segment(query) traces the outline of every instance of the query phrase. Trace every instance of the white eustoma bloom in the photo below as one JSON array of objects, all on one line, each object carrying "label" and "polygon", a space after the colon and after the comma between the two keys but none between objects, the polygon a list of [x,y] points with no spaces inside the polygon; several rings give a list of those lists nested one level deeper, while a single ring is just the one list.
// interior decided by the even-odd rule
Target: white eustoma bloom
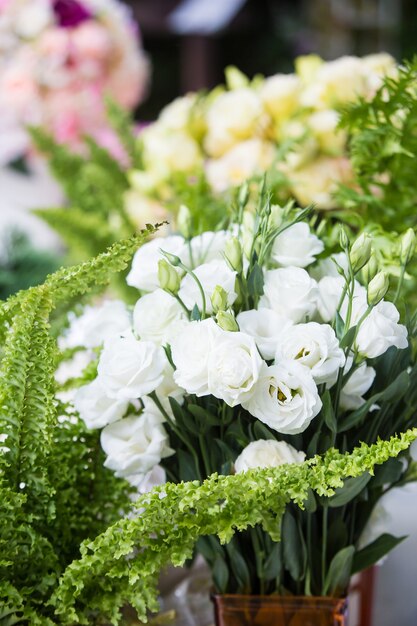
[{"label": "white eustoma bloom", "polygon": [[222,331],[216,338],[213,347],[209,355],[208,364],[208,389],[210,394],[222,400],[227,404],[232,407],[250,399],[254,392],[261,368],[264,362],[260,356],[253,338],[243,332],[234,332]]},{"label": "white eustoma bloom", "polygon": [[322,405],[315,382],[309,369],[295,361],[288,361],[275,365],[263,367],[253,395],[248,402],[242,404],[252,415],[278,432],[291,435],[303,432],[321,409]]},{"label": "white eustoma bloom", "polygon": [[345,356],[334,331],[330,325],[313,322],[294,325],[279,337],[275,358],[278,365],[282,360],[295,360],[299,363],[309,368],[316,384],[326,383],[329,387],[336,382],[339,370],[345,363]]},{"label": "white eustoma bloom", "polygon": [[153,291],[159,287],[158,272],[158,260],[164,258],[160,250],[179,256],[186,265],[189,259],[186,243],[183,237],[176,235],[167,237],[154,239],[144,244],[138,249],[133,258],[131,269],[127,277],[127,284],[144,291]]},{"label": "white eustoma bloom", "polygon": [[[216,286],[221,286],[225,291],[227,295],[227,303],[230,307],[237,298],[235,288],[236,272],[230,269],[226,262],[221,260],[214,260],[196,267],[194,273],[200,282],[204,292],[206,301],[206,313],[212,313],[211,296]],[[196,304],[201,311],[202,309],[202,296],[199,287],[195,280],[189,273],[182,280],[179,292],[179,296],[185,304],[191,310]]]},{"label": "white eustoma bloom", "polygon": [[208,362],[210,353],[216,343],[217,338],[222,332],[213,319],[209,318],[202,321],[194,321],[185,326],[171,341],[171,349],[172,359],[175,365],[174,380],[176,384],[184,389],[188,393],[203,396],[209,394],[208,383]]},{"label": "white eustoma bloom", "polygon": [[139,416],[130,416],[109,425],[101,432],[101,445],[107,456],[104,465],[115,472],[117,477],[127,477],[135,475],[145,475],[160,463],[162,459],[174,453],[169,447],[168,436],[162,424],[162,418],[151,412],[145,412]]},{"label": "white eustoma bloom", "polygon": [[345,252],[341,252],[332,255],[319,261],[315,267],[310,270],[310,274],[318,281],[325,277],[334,277],[342,279],[338,271],[338,266],[344,270],[347,275],[348,271],[348,258]]},{"label": "white eustoma bloom", "polygon": [[266,78],[260,89],[260,96],[268,112],[278,123],[282,123],[283,120],[291,116],[299,106],[299,97],[301,90],[301,81],[299,77],[293,74],[276,74],[276,75]]},{"label": "white eustoma bloom", "polygon": [[204,263],[206,263],[216,260],[222,260],[225,247],[227,241],[230,237],[230,233],[224,230],[218,231],[206,231],[192,238],[190,242],[189,265],[194,268]]},{"label": "white eustoma bloom", "polygon": [[[383,354],[392,346],[403,349],[408,346],[407,330],[405,326],[399,323],[400,314],[392,302],[382,301],[374,307],[361,324],[356,338],[355,343],[359,354],[368,358],[375,358]],[[366,310],[365,304],[360,310],[356,312],[356,321],[361,318],[361,314]]]},{"label": "white eustoma bloom", "polygon": [[107,395],[105,387],[101,383],[100,377],[97,377],[94,381],[77,389],[73,399],[73,405],[88,428],[92,429],[105,427],[109,424],[119,420],[123,417],[127,410],[128,406],[128,401],[111,398]]},{"label": "white eustoma bloom", "polygon": [[283,441],[271,440],[260,440],[254,441],[248,444],[237,458],[234,464],[236,473],[244,472],[251,469],[258,468],[276,467],[285,464],[302,463],[306,456],[304,452],[299,452],[291,445]]},{"label": "white eustoma bloom", "polygon": [[[349,378],[341,391],[340,398],[340,408],[343,410],[355,410],[364,404],[365,401],[363,397],[370,389],[376,376],[376,372],[374,368],[369,366],[365,363],[362,363],[353,373]],[[349,372],[353,361],[352,357],[348,356],[346,365],[345,372]]]},{"label": "white eustoma bloom", "polygon": [[322,252],[324,248],[324,244],[317,236],[312,233],[308,224],[304,222],[299,222],[291,226],[278,235],[273,244],[271,255],[272,260],[279,265],[286,267],[291,266],[304,268],[311,264],[315,261],[315,257]]},{"label": "white eustoma bloom", "polygon": [[109,396],[118,399],[132,399],[139,398],[152,392],[162,383],[167,360],[164,350],[153,342],[138,340],[131,333],[124,336],[116,337],[106,342],[98,363],[98,374]]},{"label": "white eustoma bloom", "polygon": [[[340,303],[345,285],[345,281],[343,277],[339,276],[327,276],[318,281],[318,294],[317,307],[319,315],[324,322],[332,322],[335,318],[337,309]],[[353,310],[358,312],[366,302],[366,289],[355,280],[353,299]],[[348,296],[346,295],[343,300],[340,312],[342,319],[345,319],[348,306]],[[353,325],[354,318],[352,315],[351,325]]]},{"label": "white eustoma bloom", "polygon": [[131,316],[126,306],[122,301],[116,300],[111,300],[97,305],[85,307],[82,314],[78,316],[72,311],[68,316],[70,325],[63,335],[59,338],[58,343],[61,350],[81,346],[85,348],[93,348],[101,346],[108,338],[118,333],[126,331],[131,326]]},{"label": "white eustoma bloom", "polygon": [[257,310],[253,309],[239,313],[236,319],[238,323],[240,330],[253,337],[255,341],[260,353],[265,360],[272,360],[275,356],[279,337],[289,329],[293,324],[292,320],[288,319],[271,309],[263,308]]},{"label": "white eustoma bloom", "polygon": [[317,302],[317,283],[309,275],[306,270],[296,267],[287,267],[266,271],[264,274],[264,294],[260,297],[259,306],[272,309],[281,315],[290,319],[296,323],[305,321],[307,317],[312,317],[316,310]]},{"label": "white eustoma bloom", "polygon": [[154,292],[143,295],[137,302],[134,309],[133,318],[133,328],[138,337],[142,339],[152,341],[160,345],[168,342],[172,334],[185,317],[184,311],[176,299],[162,289],[156,289]]}]

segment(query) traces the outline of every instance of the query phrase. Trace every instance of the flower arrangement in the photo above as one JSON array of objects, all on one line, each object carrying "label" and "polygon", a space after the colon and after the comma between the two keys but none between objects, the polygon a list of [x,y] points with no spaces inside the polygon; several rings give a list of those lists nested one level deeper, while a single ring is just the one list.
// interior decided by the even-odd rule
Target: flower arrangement
[{"label": "flower arrangement", "polygon": [[[400,276],[393,292],[386,273],[378,270],[370,235],[362,232],[352,244],[342,228],[339,249],[329,247],[334,228],[324,222],[317,231],[307,220],[309,211],[272,205],[264,189],[256,206],[244,185],[225,229],[194,235],[189,220],[183,215],[183,233],[151,240],[137,251],[126,282],[141,293],[132,313],[120,301],[91,309],[74,320],[60,340],[62,347],[87,356],[88,366],[66,380],[64,388],[74,394],[70,401],[87,427],[100,430],[105,466],[143,491],[161,481],[162,469],[170,483],[138,501],[137,519],[125,520],[83,550],[83,559],[69,568],[57,597],[72,620],[89,605],[103,608],[99,580],[104,575],[103,589],[112,596],[112,616],[117,624],[117,607],[129,600],[144,618],[145,606],[152,606],[157,570],[168,561],[179,564],[191,556],[194,544],[210,566],[218,593],[337,595],[345,594],[351,574],[375,563],[400,541],[386,533],[373,538],[368,524],[385,491],[414,479],[415,467],[408,451],[397,460],[381,457],[382,466],[374,471],[365,460],[369,450],[379,450],[380,442],[416,426],[413,381],[417,373],[414,355],[415,315],[409,315],[403,325],[396,304],[401,296],[405,273],[415,251],[415,233],[407,231],[399,243],[397,263]],[[329,473],[344,465],[346,473],[327,483]],[[316,455],[324,455],[325,471]],[[317,488],[318,475],[327,486]],[[139,579],[141,588],[128,588]],[[119,559],[129,555],[129,566]],[[284,544],[274,543],[282,535]]]},{"label": "flower arrangement", "polygon": [[116,0],[25,0],[21,2],[2,0],[0,7],[0,75],[1,161],[4,165],[26,154],[31,148],[30,139],[25,129],[26,125],[40,125],[51,132],[58,142],[64,142],[79,150],[82,146],[83,136],[87,133],[115,151],[118,145],[106,121],[103,97],[109,93],[124,109],[133,109],[143,96],[147,81],[148,62],[138,43],[137,29],[126,8]]}]

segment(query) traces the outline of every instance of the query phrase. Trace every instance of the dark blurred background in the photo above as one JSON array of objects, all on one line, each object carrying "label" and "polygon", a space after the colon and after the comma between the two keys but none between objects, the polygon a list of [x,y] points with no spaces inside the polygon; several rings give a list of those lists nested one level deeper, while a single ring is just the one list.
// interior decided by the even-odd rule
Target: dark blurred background
[{"label": "dark blurred background", "polygon": [[234,64],[250,76],[259,73],[266,75],[292,71],[294,56],[314,52],[330,60],[345,54],[361,55],[381,51],[388,51],[398,60],[411,57],[417,50],[417,0],[124,0],[132,9],[140,25],[144,46],[151,58],[153,68],[150,94],[137,113],[141,120],[154,119],[162,107],[178,96],[192,90],[211,87],[223,81],[223,70],[228,65]]}]

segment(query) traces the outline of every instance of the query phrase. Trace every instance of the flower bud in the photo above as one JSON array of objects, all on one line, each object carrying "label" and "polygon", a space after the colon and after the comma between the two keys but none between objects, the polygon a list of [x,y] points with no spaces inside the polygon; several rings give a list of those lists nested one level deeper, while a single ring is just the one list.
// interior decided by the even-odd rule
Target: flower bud
[{"label": "flower bud", "polygon": [[166,258],[171,265],[176,267],[181,265],[181,260],[178,256],[165,251],[161,249],[160,250],[161,254]]},{"label": "flower bud", "polygon": [[177,220],[177,225],[179,230],[186,239],[189,239],[192,235],[192,219],[190,211],[187,206],[181,205],[178,213]]},{"label": "flower bud", "polygon": [[240,243],[236,237],[232,237],[226,241],[224,253],[225,257],[231,268],[239,273],[242,272],[243,267],[242,254],[242,249]]},{"label": "flower bud", "polygon": [[234,332],[239,331],[239,327],[233,314],[223,311],[218,311],[216,318],[219,327],[226,331]]},{"label": "flower bud", "polygon": [[284,209],[281,206],[277,205],[272,205],[271,208],[271,213],[269,218],[269,222],[271,226],[277,227],[281,226],[283,222],[284,213]]},{"label": "flower bud", "polygon": [[216,285],[211,296],[211,301],[214,313],[221,311],[223,311],[227,308],[228,300],[226,291],[220,285]]},{"label": "flower bud", "polygon": [[349,244],[349,240],[346,233],[345,229],[342,227],[341,226],[340,231],[339,237],[340,247],[343,249],[341,250],[345,250],[348,248]]},{"label": "flower bud", "polygon": [[368,284],[374,278],[378,271],[378,263],[376,258],[374,254],[372,253],[368,262],[362,269],[362,276],[365,283]]},{"label": "flower bud", "polygon": [[356,240],[352,246],[350,253],[350,257],[352,268],[354,273],[357,273],[369,260],[371,255],[372,249],[372,240],[368,233],[362,233]]},{"label": "flower bud", "polygon": [[385,272],[381,271],[376,274],[370,282],[367,289],[367,298],[369,306],[375,306],[383,299],[387,292],[389,287],[389,280],[388,276]]},{"label": "flower bud", "polygon": [[240,186],[238,197],[239,205],[243,207],[247,204],[249,197],[249,187],[247,181]]},{"label": "flower bud", "polygon": [[158,262],[158,278],[160,286],[162,289],[174,295],[178,293],[180,286],[181,279],[180,276],[173,266],[168,263],[165,259],[160,259]]},{"label": "flower bud", "polygon": [[400,254],[400,258],[401,264],[405,265],[409,263],[415,251],[416,245],[416,236],[413,229],[409,228],[404,234],[401,239]]}]

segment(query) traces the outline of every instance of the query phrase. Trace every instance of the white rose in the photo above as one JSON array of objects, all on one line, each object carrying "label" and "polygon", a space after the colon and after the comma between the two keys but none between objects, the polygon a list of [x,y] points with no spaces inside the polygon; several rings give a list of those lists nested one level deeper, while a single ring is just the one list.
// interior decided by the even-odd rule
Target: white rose
[{"label": "white rose", "polygon": [[174,382],[191,394],[202,396],[209,394],[208,383],[208,362],[210,353],[216,343],[216,339],[221,332],[221,330],[212,318],[201,321],[194,321],[185,326],[171,341],[171,347],[172,359],[176,367],[174,374]]},{"label": "white rose", "polygon": [[[325,322],[329,322],[335,319],[337,309],[340,303],[346,281],[340,276],[335,277],[331,276],[327,276],[318,281],[318,295],[317,308],[321,318]],[[366,300],[366,289],[355,280],[353,299],[353,308],[358,311]],[[348,296],[346,295],[341,305],[340,313],[343,319],[345,318],[348,305]]]},{"label": "white rose", "polygon": [[[360,354],[368,358],[375,358],[383,354],[392,346],[403,349],[408,346],[407,330],[405,326],[398,323],[400,316],[398,310],[392,302],[382,301],[373,308],[370,313],[361,324],[356,339],[355,344]],[[366,309],[365,305],[356,312],[356,322],[360,319],[361,315]]]},{"label": "white rose", "polygon": [[260,308],[257,310],[250,310],[239,313],[236,319],[239,325],[240,330],[253,337],[260,352],[263,358],[267,360],[273,359],[275,356],[278,340],[281,335],[286,332],[293,322],[272,310],[273,309]]},{"label": "white rose", "polygon": [[139,341],[130,334],[125,336],[113,338],[105,343],[98,365],[98,373],[109,396],[118,399],[129,399],[139,398],[152,392],[162,383],[167,360],[164,350],[153,343],[148,341]]},{"label": "white rose", "polygon": [[262,370],[253,395],[249,401],[243,405],[252,415],[278,432],[291,435],[303,432],[321,409],[322,403],[310,370],[294,361],[282,362],[278,365],[264,366]]},{"label": "white rose", "polygon": [[348,270],[348,259],[345,252],[340,252],[320,260],[315,267],[310,270],[310,274],[318,281],[325,277],[342,278],[338,272],[338,266],[342,268],[347,274]]},{"label": "white rose", "polygon": [[266,109],[273,119],[280,123],[285,119],[291,116],[299,107],[299,97],[301,89],[301,82],[298,76],[291,74],[277,74],[266,79],[260,89],[260,97],[265,105]]},{"label": "white rose", "polygon": [[252,137],[262,121],[262,117],[264,112],[261,100],[255,91],[249,88],[240,88],[222,94],[218,96],[208,110],[206,118],[207,128],[207,133],[204,144],[206,151],[210,156],[219,157],[232,147],[237,142]]},{"label": "white rose", "polygon": [[[173,412],[168,398],[173,398],[181,405],[183,401],[185,393],[183,388],[179,387],[174,380],[174,370],[169,362],[167,362],[162,382],[156,389],[155,392],[165,412],[172,418],[174,418]],[[142,400],[145,409],[149,409],[155,412],[163,414],[155,403],[153,399],[149,397],[143,397]]]},{"label": "white rose", "polygon": [[102,384],[99,377],[92,382],[79,388],[74,395],[73,403],[76,410],[89,429],[101,428],[122,418],[128,407],[128,401],[108,397],[105,388]]},{"label": "white rose", "polygon": [[[376,372],[374,368],[362,363],[353,373],[349,378],[341,391],[340,398],[340,408],[345,411],[350,410],[355,410],[365,403],[363,396],[367,393],[372,385],[376,375]],[[345,373],[350,371],[353,361],[352,357],[348,357],[345,369]]]},{"label": "white rose", "polygon": [[336,382],[340,368],[345,365],[345,357],[334,331],[330,325],[311,322],[310,323],[294,325],[279,337],[276,355],[276,364],[283,360],[294,360],[310,369],[313,377],[317,385],[325,382],[329,387]]},{"label": "white rose", "polygon": [[82,314],[78,316],[71,311],[68,316],[70,324],[63,336],[59,338],[58,343],[61,350],[80,346],[90,348],[98,347],[102,345],[106,339],[117,334],[125,331],[131,327],[131,316],[125,304],[121,301],[117,300],[112,300],[98,305],[85,307]]},{"label": "white rose", "polygon": [[158,289],[153,292],[142,296],[137,302],[134,309],[133,318],[133,327],[136,334],[142,339],[152,341],[161,345],[169,341],[170,336],[178,325],[186,317],[181,306],[175,298],[161,289]]},{"label": "white rose", "polygon": [[139,416],[130,416],[109,425],[101,432],[101,445],[107,456],[104,466],[115,472],[117,477],[128,477],[134,475],[145,475],[160,463],[162,459],[174,453],[169,447],[168,436],[162,424],[162,419],[150,412],[145,412]]},{"label": "white rose", "polygon": [[259,468],[276,467],[285,464],[302,463],[306,456],[304,452],[299,452],[292,446],[284,441],[268,440],[258,440],[248,444],[237,458],[234,464],[236,473],[240,473],[255,468]]},{"label": "white rose", "polygon": [[304,222],[300,222],[291,226],[278,235],[273,244],[271,256],[274,262],[285,267],[292,266],[304,268],[314,262],[316,256],[322,252],[324,248],[324,244],[316,235],[312,234],[308,224]]},{"label": "white rose", "polygon": [[[195,268],[194,273],[200,282],[204,291],[206,302],[206,313],[212,313],[211,296],[216,286],[221,286],[225,291],[227,295],[227,302],[230,307],[237,297],[235,290],[236,272],[230,269],[225,261],[215,260],[208,263],[205,263]],[[179,292],[179,296],[190,310],[197,304],[198,308],[202,310],[202,296],[199,288],[196,282],[192,276],[188,274],[182,280]]]},{"label": "white rose", "polygon": [[126,280],[128,285],[146,291],[153,291],[159,287],[158,272],[158,260],[164,258],[160,250],[179,256],[184,263],[187,264],[189,257],[184,238],[180,236],[175,235],[169,237],[153,239],[140,247],[133,257],[132,266]]},{"label": "white rose", "polygon": [[230,233],[224,230],[218,231],[206,231],[199,235],[192,238],[190,242],[190,246],[191,250],[189,263],[190,267],[196,267],[204,263],[207,263],[214,260],[222,260],[226,242],[230,237]]},{"label": "white rose", "polygon": [[297,323],[304,321],[315,313],[317,302],[317,284],[304,269],[295,267],[287,267],[266,271],[264,275],[264,293],[261,297],[259,303],[259,307],[271,308],[279,314],[292,320]]},{"label": "white rose", "polygon": [[240,185],[247,179],[255,175],[266,171],[271,165],[273,161],[275,153],[274,147],[272,143],[256,138],[252,138],[236,144],[222,156],[216,159],[210,159],[206,162],[205,169],[207,179],[212,189],[217,193],[221,193],[233,187]]},{"label": "white rose", "polygon": [[210,352],[208,362],[208,389],[210,394],[222,400],[231,407],[247,402],[253,394],[263,361],[258,352],[254,339],[245,333],[221,331],[216,337],[214,346]]}]

